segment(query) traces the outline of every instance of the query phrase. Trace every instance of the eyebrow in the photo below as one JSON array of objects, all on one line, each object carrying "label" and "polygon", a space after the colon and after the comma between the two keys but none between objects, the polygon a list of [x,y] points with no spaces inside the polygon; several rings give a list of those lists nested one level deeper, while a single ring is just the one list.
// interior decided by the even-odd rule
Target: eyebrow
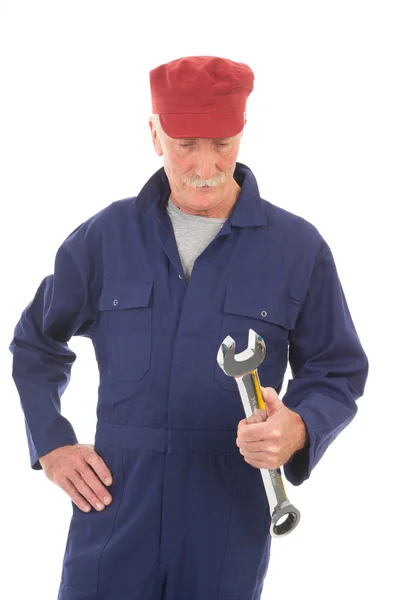
[{"label": "eyebrow", "polygon": [[[228,140],[233,139],[232,135],[231,137],[213,138],[212,137],[213,141],[224,141]],[[201,138],[179,138],[178,141],[195,141],[198,139],[203,139]]]}]

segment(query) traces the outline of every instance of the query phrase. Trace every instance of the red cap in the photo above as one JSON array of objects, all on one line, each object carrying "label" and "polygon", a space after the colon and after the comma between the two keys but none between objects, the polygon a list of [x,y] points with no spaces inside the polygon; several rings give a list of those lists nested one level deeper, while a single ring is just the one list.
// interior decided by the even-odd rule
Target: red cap
[{"label": "red cap", "polygon": [[159,114],[161,127],[169,137],[178,138],[215,138],[235,136],[243,130],[247,98],[254,88],[254,72],[245,64],[232,61],[228,59],[212,56],[194,56],[181,58],[159,66],[150,71],[150,78],[152,109],[153,114]]}]

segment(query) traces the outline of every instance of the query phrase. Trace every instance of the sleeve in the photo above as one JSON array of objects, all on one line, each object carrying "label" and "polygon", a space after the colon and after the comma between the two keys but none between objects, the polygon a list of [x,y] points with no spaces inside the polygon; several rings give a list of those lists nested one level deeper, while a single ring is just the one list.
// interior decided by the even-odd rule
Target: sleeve
[{"label": "sleeve", "polygon": [[88,282],[82,264],[82,253],[79,248],[78,230],[74,230],[62,244],[56,254],[53,274],[46,277],[40,285],[33,299],[23,312],[14,330],[14,337],[9,347],[13,355],[12,376],[18,391],[25,418],[25,425],[32,469],[38,470],[42,468],[37,459],[58,447],[77,443],[77,438],[70,422],[60,413],[60,399],[69,382],[72,366],[77,356],[69,347],[67,343],[73,335],[85,335],[94,320],[94,312],[88,287]]},{"label": "sleeve", "polygon": [[362,347],[353,323],[337,271],[332,253],[330,248],[316,264],[313,271],[307,295],[298,317],[295,328],[291,333],[289,339],[289,361],[293,378],[289,380],[286,393],[282,399],[286,406],[298,413],[305,424],[308,438],[305,447],[294,454],[283,468],[287,480],[294,485],[299,485],[310,477],[311,472],[335,438],[354,418],[358,409],[355,401],[363,395],[369,368],[368,359]]}]

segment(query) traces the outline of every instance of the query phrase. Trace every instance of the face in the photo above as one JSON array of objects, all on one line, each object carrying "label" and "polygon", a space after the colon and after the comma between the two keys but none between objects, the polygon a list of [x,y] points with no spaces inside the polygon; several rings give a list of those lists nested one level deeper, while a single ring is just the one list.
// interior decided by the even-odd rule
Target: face
[{"label": "face", "polygon": [[170,184],[172,202],[185,212],[210,217],[228,217],[240,191],[240,187],[233,178],[240,143],[243,131],[234,137],[217,139],[195,138],[186,138],[178,139],[169,137],[163,131],[157,132],[151,120],[149,121],[153,143],[158,156],[163,156],[164,168]]}]

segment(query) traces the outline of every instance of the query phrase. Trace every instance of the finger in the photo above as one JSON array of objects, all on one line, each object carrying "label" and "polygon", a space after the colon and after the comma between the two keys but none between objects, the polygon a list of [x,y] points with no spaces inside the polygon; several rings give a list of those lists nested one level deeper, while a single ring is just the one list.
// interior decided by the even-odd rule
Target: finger
[{"label": "finger", "polygon": [[112,497],[109,491],[102,484],[98,477],[89,465],[87,463],[78,469],[77,469],[84,481],[93,491],[101,502],[107,505],[111,503]]},{"label": "finger", "polygon": [[59,487],[64,490],[78,508],[85,512],[90,512],[91,508],[84,497],[80,494],[73,483],[69,479],[64,478],[63,480],[58,483]]},{"label": "finger", "polygon": [[255,468],[261,469],[262,468],[272,468],[266,466],[266,461],[259,461],[251,459],[245,456],[244,459],[246,462]]},{"label": "finger", "polygon": [[94,451],[87,454],[86,453],[84,457],[86,461],[93,469],[98,476],[101,481],[102,481],[107,485],[111,485],[112,481],[112,474],[108,467],[98,453],[94,449]]},{"label": "finger", "polygon": [[254,452],[250,452],[247,450],[240,449],[240,454],[241,454],[245,457],[251,460],[262,460],[265,458],[271,458],[269,457],[275,458],[275,454],[270,455],[264,451]]},{"label": "finger", "polygon": [[251,416],[247,418],[247,423],[250,424],[255,423],[259,423],[265,421],[267,418],[267,414],[265,409],[263,409],[257,408]]},{"label": "finger", "polygon": [[257,460],[250,459],[244,456],[244,460],[252,466],[256,468],[263,469],[276,469],[280,466],[281,466],[278,461],[274,460],[269,460],[265,459],[261,461]]},{"label": "finger", "polygon": [[271,461],[275,462],[279,454],[278,450],[277,452],[265,451],[254,452],[244,451],[240,450],[240,453],[244,456],[250,460],[259,461]]},{"label": "finger", "polygon": [[266,411],[261,409],[256,409],[254,413],[247,418],[244,419],[238,422],[238,429],[245,429],[247,425],[256,423],[260,423],[266,421],[267,418]]},{"label": "finger", "polygon": [[267,440],[269,435],[268,428],[266,422],[261,422],[259,423],[252,423],[238,431],[239,442],[244,443],[244,442],[263,441]]},{"label": "finger", "polygon": [[84,480],[81,475],[78,471],[73,471],[68,477],[72,482],[75,486],[78,491],[82,494],[95,509],[99,511],[103,510],[105,506],[102,501],[98,498],[92,489]]},{"label": "finger", "polygon": [[265,450],[265,448],[258,450],[251,450],[244,448],[240,448],[239,450],[242,455],[247,457],[249,458],[253,458],[258,460],[262,460],[264,458],[271,459],[269,458],[275,459],[278,453],[279,452],[270,452],[269,450]]},{"label": "finger", "polygon": [[247,452],[270,452],[274,453],[278,450],[277,446],[270,445],[266,445],[266,441],[252,441],[246,442],[239,443],[239,447]]}]

